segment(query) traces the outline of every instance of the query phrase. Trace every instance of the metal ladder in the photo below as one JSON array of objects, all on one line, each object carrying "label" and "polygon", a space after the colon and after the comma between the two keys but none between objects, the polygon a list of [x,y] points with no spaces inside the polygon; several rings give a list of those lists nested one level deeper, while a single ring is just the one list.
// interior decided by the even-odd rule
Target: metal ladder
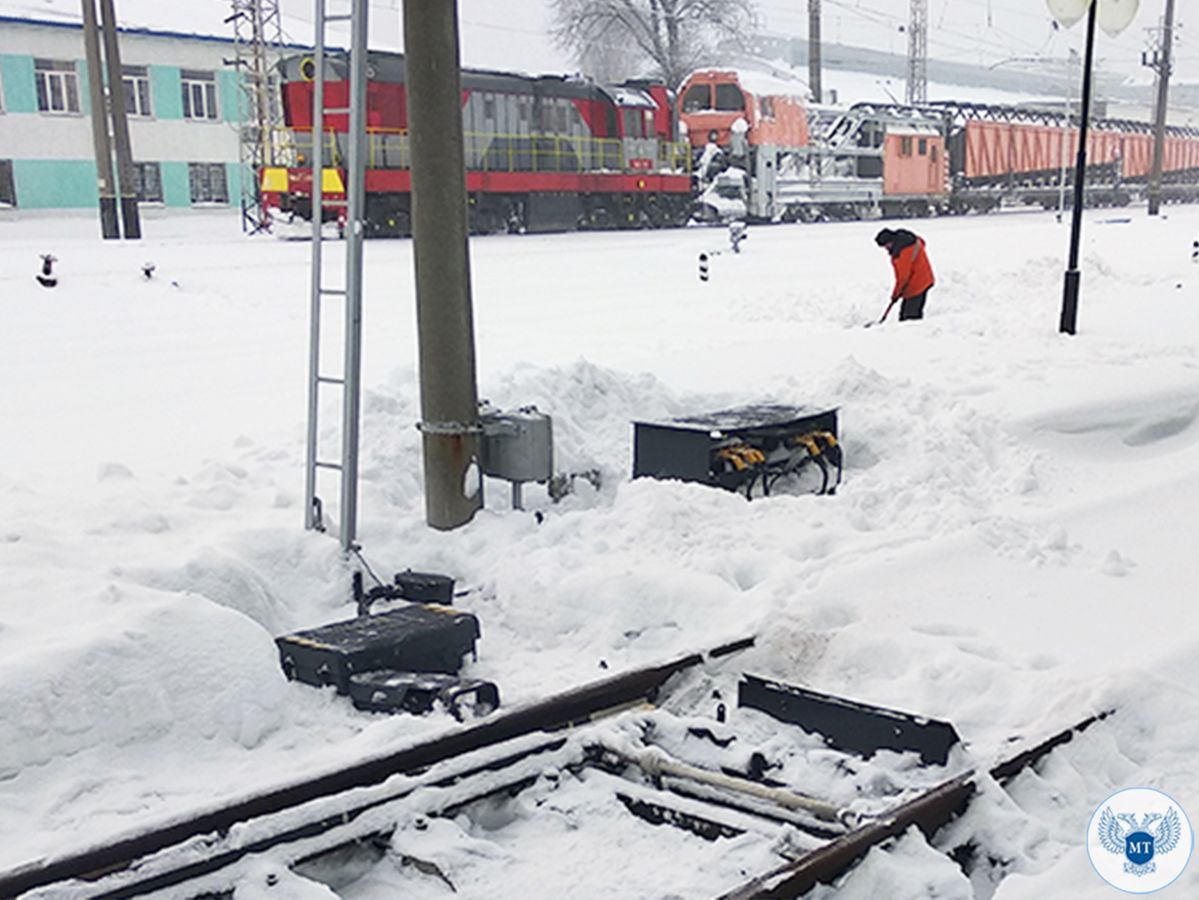
[{"label": "metal ladder", "polygon": [[[305,495],[305,528],[325,532],[324,506],[317,492],[317,474],[322,468],[339,473],[339,513],[336,532],[343,551],[356,550],[359,415],[360,403],[362,280],[363,248],[367,27],[368,0],[350,0],[350,14],[327,14],[326,0],[315,0],[315,36],[311,167],[312,227],[308,400]],[[340,21],[350,22],[351,31],[349,107],[345,109],[325,109],[326,25]],[[349,121],[344,200],[324,200],[325,147],[324,115],[349,113]],[[346,206],[344,287],[327,287],[324,282],[322,218],[325,206]],[[343,370],[339,377],[323,373],[321,362],[321,323],[324,304],[337,298],[343,303],[345,322]],[[342,390],[341,455],[337,461],[318,458],[319,416],[323,387]],[[329,163],[335,167],[338,161],[335,137]]]}]

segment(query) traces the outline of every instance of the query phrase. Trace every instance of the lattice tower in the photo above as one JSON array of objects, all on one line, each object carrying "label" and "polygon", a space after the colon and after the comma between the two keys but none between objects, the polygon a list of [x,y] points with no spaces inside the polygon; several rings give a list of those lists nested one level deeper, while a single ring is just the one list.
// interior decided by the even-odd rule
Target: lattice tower
[{"label": "lattice tower", "polygon": [[908,30],[908,55],[906,89],[906,103],[911,104],[923,103],[927,101],[927,30],[928,26],[927,7],[927,0],[910,0],[910,16]]},{"label": "lattice tower", "polygon": [[260,172],[263,166],[281,162],[279,140],[283,133],[283,119],[276,65],[283,53],[283,38],[279,0],[231,0],[231,15],[226,21],[233,25],[235,57],[231,62],[239,76],[239,155],[242,190],[243,227],[253,232],[264,229],[269,224],[261,201]]}]

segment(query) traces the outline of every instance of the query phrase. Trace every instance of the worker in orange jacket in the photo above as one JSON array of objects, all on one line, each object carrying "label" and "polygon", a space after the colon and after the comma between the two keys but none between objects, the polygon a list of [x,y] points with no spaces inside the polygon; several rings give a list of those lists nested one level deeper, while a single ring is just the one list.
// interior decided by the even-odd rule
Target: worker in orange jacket
[{"label": "worker in orange jacket", "polygon": [[892,230],[884,228],[877,233],[875,240],[876,244],[886,249],[890,256],[895,275],[895,282],[891,297],[891,305],[902,299],[899,317],[901,321],[922,318],[928,290],[935,284],[935,280],[924,239],[905,229]]}]

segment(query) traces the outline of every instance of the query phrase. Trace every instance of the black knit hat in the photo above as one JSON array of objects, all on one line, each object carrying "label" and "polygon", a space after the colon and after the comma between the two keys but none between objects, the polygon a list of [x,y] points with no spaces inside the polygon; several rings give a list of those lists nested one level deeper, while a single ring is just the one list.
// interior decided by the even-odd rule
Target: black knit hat
[{"label": "black knit hat", "polygon": [[895,237],[895,232],[886,228],[884,228],[878,232],[875,238],[875,241],[878,246],[883,247],[892,243]]}]

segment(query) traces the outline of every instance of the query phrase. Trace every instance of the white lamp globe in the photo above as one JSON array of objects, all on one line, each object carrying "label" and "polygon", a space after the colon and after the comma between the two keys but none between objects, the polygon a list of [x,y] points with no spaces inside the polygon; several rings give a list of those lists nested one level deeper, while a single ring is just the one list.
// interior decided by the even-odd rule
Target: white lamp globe
[{"label": "white lamp globe", "polygon": [[1072,26],[1085,16],[1092,0],[1046,0],[1051,14],[1058,23],[1068,28]]},{"label": "white lamp globe", "polygon": [[1069,28],[1085,16],[1092,2],[1098,2],[1097,17],[1099,26],[1110,36],[1115,37],[1128,27],[1134,19],[1139,7],[1139,0],[1046,0],[1052,17],[1060,24]]}]

